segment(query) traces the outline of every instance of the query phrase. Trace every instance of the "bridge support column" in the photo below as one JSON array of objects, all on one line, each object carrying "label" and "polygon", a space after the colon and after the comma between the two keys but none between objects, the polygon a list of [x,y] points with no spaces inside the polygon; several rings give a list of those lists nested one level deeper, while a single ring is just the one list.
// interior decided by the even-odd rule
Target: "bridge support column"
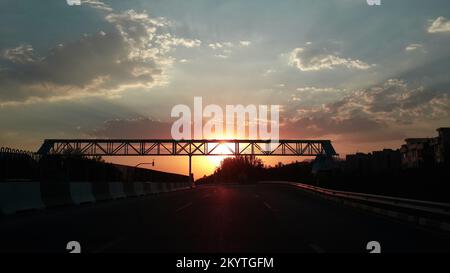
[{"label": "bridge support column", "polygon": [[192,155],[189,155],[189,176],[188,180],[189,178],[189,183],[191,184],[193,183],[192,178]]}]

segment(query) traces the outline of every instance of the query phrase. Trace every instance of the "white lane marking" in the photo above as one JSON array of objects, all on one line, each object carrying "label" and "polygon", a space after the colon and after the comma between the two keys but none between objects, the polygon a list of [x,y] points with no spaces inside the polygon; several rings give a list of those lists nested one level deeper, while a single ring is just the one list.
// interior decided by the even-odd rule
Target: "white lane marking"
[{"label": "white lane marking", "polygon": [[94,253],[99,253],[103,252],[107,249],[108,249],[121,242],[125,240],[127,238],[123,237],[120,237],[120,238],[113,240],[97,248],[92,251]]},{"label": "white lane marking", "polygon": [[262,203],[270,210],[275,212],[276,211],[270,204],[265,201]]},{"label": "white lane marking", "polygon": [[319,246],[315,244],[309,244],[309,248],[310,247],[317,253],[325,253],[325,250]]},{"label": "white lane marking", "polygon": [[191,206],[192,204],[192,202],[190,202],[182,206],[175,210],[175,212],[179,212]]}]

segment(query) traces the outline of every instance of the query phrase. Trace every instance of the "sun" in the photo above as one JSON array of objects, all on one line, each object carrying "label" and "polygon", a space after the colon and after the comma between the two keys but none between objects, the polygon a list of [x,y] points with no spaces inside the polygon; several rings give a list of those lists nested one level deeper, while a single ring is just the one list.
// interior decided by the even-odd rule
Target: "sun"
[{"label": "sun", "polygon": [[207,158],[210,163],[216,167],[219,167],[222,161],[226,158],[231,157],[229,156],[208,156]]},{"label": "sun", "polygon": [[225,154],[223,155],[207,156],[208,161],[213,165],[216,167],[219,167],[222,161],[226,158],[232,157],[232,155],[228,155],[226,154],[230,154],[230,150],[227,148],[226,144],[221,144],[223,145],[220,145],[213,151],[217,154]]}]

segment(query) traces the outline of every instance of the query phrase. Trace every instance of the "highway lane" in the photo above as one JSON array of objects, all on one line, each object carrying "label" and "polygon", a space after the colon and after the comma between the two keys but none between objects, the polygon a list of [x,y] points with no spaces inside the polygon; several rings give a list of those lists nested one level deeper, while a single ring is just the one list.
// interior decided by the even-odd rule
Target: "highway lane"
[{"label": "highway lane", "polygon": [[282,185],[218,185],[216,186],[200,186],[195,189],[164,194],[68,208],[62,208],[20,215],[0,220],[0,251],[20,251],[43,252],[50,251],[65,252],[66,243],[73,240],[81,242],[82,252],[194,252],[285,253],[366,252],[366,244],[370,241],[379,241],[383,252],[420,252],[449,251],[450,235],[418,228],[408,224],[402,223],[339,205],[291,187]]}]

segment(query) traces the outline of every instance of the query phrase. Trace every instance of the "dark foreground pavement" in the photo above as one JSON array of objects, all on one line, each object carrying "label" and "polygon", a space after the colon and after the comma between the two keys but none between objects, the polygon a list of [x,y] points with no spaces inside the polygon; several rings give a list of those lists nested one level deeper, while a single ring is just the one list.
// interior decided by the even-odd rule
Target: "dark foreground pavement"
[{"label": "dark foreground pavement", "polygon": [[366,245],[369,241],[379,241],[383,252],[434,252],[449,251],[450,235],[442,233],[420,229],[413,226],[345,207],[284,185],[220,185],[216,186],[201,186],[196,189],[138,198],[36,212],[31,212],[0,219],[0,252],[68,252],[65,245],[70,241],[79,241],[83,252],[159,252],[166,253],[179,252],[224,253],[232,252],[247,253],[350,252],[367,252]]}]

